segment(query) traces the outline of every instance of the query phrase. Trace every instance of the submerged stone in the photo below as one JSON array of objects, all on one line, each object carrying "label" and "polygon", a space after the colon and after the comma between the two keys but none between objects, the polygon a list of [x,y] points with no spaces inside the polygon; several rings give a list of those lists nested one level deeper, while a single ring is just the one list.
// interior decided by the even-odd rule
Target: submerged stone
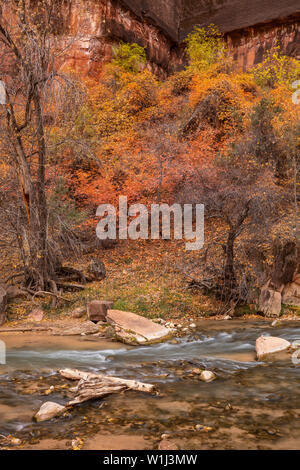
[{"label": "submerged stone", "polygon": [[206,370],[201,372],[200,377],[201,380],[206,382],[210,382],[216,379],[216,375],[211,371]]}]

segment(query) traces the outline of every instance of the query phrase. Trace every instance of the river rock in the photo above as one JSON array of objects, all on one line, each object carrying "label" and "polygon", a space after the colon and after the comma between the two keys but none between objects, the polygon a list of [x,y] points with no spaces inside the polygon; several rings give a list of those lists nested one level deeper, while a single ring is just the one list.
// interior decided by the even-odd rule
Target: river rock
[{"label": "river rock", "polygon": [[162,325],[159,325],[148,319],[139,315],[133,313],[116,310],[108,310],[107,316],[107,320],[114,328],[117,339],[127,344],[137,345],[142,344],[150,344],[166,340],[172,337],[172,333],[169,329]]},{"label": "river rock", "polygon": [[274,290],[266,286],[262,288],[259,300],[259,311],[263,312],[267,317],[279,317],[281,312],[281,306],[282,298],[281,293]]},{"label": "river rock", "polygon": [[216,375],[211,371],[206,370],[201,372],[200,377],[201,380],[206,382],[210,382],[216,379]]},{"label": "river rock", "polygon": [[300,284],[297,282],[293,282],[291,283],[286,285],[284,288],[282,295],[282,300],[284,304],[295,306],[300,306]]},{"label": "river rock", "polygon": [[284,351],[291,347],[291,343],[284,339],[276,337],[268,336],[260,336],[256,341],[256,349],[257,357],[259,360],[268,355]]},{"label": "river rock", "polygon": [[113,307],[113,302],[109,301],[104,301],[94,300],[90,302],[89,301],[87,308],[88,317],[90,321],[95,322],[102,321],[106,322],[107,312],[107,311]]},{"label": "river rock", "polygon": [[53,418],[61,415],[66,411],[66,407],[65,407],[54,402],[45,402],[41,407],[39,411],[36,413],[34,417],[37,422],[40,422],[52,419]]},{"label": "river rock", "polygon": [[10,444],[14,446],[20,446],[22,443],[21,439],[13,437],[11,438],[10,439]]},{"label": "river rock", "polygon": [[161,450],[166,451],[179,450],[178,446],[173,442],[167,439],[163,439],[159,444],[158,449]]}]

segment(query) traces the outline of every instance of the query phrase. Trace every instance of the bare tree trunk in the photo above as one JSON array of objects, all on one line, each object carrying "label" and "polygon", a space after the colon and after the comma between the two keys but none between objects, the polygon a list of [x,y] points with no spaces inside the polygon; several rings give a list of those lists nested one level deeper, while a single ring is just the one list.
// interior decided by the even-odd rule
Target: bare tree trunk
[{"label": "bare tree trunk", "polygon": [[6,290],[4,286],[0,285],[0,326],[5,322],[6,318],[6,313],[7,299],[7,295]]},{"label": "bare tree trunk", "polygon": [[236,279],[234,267],[234,243],[236,236],[235,230],[236,229],[232,228],[229,233],[228,235],[226,247],[225,246],[226,258],[224,272],[224,282],[226,291],[231,292],[236,286]]},{"label": "bare tree trunk", "polygon": [[226,300],[231,298],[235,294],[234,292],[237,286],[237,282],[234,264],[234,246],[236,238],[240,235],[245,221],[248,216],[250,207],[250,201],[248,201],[243,212],[240,215],[234,224],[228,220],[230,228],[227,239],[227,243],[224,247],[226,257],[224,271],[224,284],[225,290],[224,295]]},{"label": "bare tree trunk", "polygon": [[38,165],[37,180],[35,186],[35,191],[31,207],[30,231],[29,236],[31,264],[35,269],[39,279],[39,289],[46,290],[52,274],[47,240],[48,236],[48,214],[46,197],[45,178],[46,147],[45,142],[42,111],[40,101],[39,91],[36,87],[34,94],[34,99],[36,123],[38,151]]}]

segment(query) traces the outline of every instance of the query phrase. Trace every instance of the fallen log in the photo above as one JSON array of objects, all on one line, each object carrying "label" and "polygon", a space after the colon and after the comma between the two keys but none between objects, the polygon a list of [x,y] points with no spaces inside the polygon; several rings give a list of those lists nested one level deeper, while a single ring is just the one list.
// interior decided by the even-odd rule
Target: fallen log
[{"label": "fallen log", "polygon": [[[43,404],[39,412],[35,415],[35,419],[42,420],[46,420],[62,414],[66,410],[76,405],[90,400],[97,399],[116,393],[121,393],[127,390],[133,390],[151,393],[156,391],[155,386],[151,384],[142,383],[137,381],[124,379],[87,372],[83,372],[75,369],[64,369],[59,371],[60,375],[71,380],[79,380],[77,386],[71,389],[75,396],[63,407],[57,403],[47,402]],[[40,415],[44,417],[41,419]]]},{"label": "fallen log", "polygon": [[74,399],[68,402],[67,406],[71,406],[85,402],[89,400],[102,398],[109,395],[127,390],[129,388],[125,385],[117,385],[110,382],[106,382],[101,379],[97,378],[92,378],[88,380],[81,380],[75,390],[76,395]]},{"label": "fallen log", "polygon": [[73,369],[64,369],[59,371],[60,375],[61,375],[65,378],[72,380],[79,380],[88,381],[96,379],[100,382],[104,382],[105,384],[109,383],[117,385],[126,386],[127,389],[144,392],[150,393],[155,392],[155,386],[151,384],[144,383],[133,380],[126,379],[113,377],[109,376],[106,376],[102,374],[97,374],[88,372],[84,372],[79,370]]}]

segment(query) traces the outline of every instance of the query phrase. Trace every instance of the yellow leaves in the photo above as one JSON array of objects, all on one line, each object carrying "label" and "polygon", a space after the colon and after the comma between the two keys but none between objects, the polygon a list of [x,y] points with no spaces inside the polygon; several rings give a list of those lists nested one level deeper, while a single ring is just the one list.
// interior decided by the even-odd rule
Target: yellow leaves
[{"label": "yellow leaves", "polygon": [[21,439],[15,437],[9,434],[8,436],[3,436],[5,435],[0,434],[0,439],[2,439],[9,445],[16,447],[16,446],[20,446],[22,443]]},{"label": "yellow leaves", "polygon": [[77,437],[76,439],[72,440],[72,449],[73,451],[77,451],[81,450],[84,444],[84,442],[81,438]]},{"label": "yellow leaves", "polygon": [[273,48],[265,53],[263,62],[259,64],[252,69],[252,74],[256,82],[262,87],[268,87],[272,88],[278,85],[282,85],[286,87],[291,87],[292,82],[300,78],[300,66],[299,61],[290,57],[283,55],[280,50],[280,46],[276,44]]},{"label": "yellow leaves", "polygon": [[186,51],[190,61],[190,68],[193,70],[200,71],[207,70],[215,64],[225,59],[227,48],[222,34],[216,26],[212,24],[205,28],[197,26],[194,28],[193,32],[188,35],[185,41],[187,45]]}]

